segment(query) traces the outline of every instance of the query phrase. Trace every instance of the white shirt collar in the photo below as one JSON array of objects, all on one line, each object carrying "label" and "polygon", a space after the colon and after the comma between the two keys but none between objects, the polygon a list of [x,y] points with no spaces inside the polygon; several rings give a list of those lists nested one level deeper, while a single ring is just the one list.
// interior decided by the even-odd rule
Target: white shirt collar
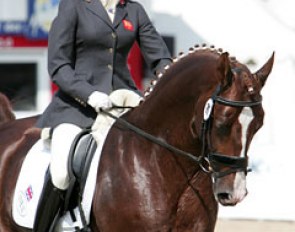
[{"label": "white shirt collar", "polygon": [[102,4],[107,12],[112,22],[114,21],[115,12],[116,10],[116,6],[120,0],[100,0]]},{"label": "white shirt collar", "polygon": [[102,4],[106,9],[115,8],[119,1],[120,0],[99,0],[103,3]]}]

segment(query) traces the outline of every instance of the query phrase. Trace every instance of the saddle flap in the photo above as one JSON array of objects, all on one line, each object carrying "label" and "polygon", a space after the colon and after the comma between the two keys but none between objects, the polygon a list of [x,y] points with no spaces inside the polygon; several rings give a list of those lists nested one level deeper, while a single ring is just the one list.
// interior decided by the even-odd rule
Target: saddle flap
[{"label": "saddle flap", "polygon": [[78,134],[73,142],[70,150],[68,168],[70,183],[66,194],[65,201],[65,207],[64,205],[65,210],[69,210],[76,206],[81,199],[79,199],[83,194],[91,162],[97,148],[97,144],[89,130],[87,129]]}]

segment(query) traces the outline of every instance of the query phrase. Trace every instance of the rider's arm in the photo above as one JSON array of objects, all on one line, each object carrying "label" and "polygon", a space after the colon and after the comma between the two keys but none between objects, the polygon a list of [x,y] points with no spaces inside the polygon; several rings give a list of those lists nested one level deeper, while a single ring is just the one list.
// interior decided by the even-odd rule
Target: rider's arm
[{"label": "rider's arm", "polygon": [[78,23],[77,6],[78,1],[70,0],[61,0],[59,7],[58,14],[54,20],[51,29],[49,33],[48,44],[48,70],[51,77],[54,83],[64,92],[74,98],[80,99],[85,102],[87,102],[88,98],[96,89],[86,81],[85,76],[75,73],[75,57],[76,53],[75,48],[77,21]]},{"label": "rider's arm", "polygon": [[171,56],[166,45],[164,41],[153,25],[144,9],[141,5],[137,3],[138,5],[138,9],[139,25],[137,39],[138,43],[140,46],[143,55],[147,64],[154,74],[156,71],[163,70],[164,67],[172,62]]}]

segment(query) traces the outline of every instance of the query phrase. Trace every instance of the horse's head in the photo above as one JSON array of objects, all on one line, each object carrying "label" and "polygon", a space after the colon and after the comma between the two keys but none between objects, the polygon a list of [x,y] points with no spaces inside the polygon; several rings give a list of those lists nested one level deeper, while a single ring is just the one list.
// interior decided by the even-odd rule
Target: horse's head
[{"label": "horse's head", "polygon": [[[247,154],[252,138],[263,124],[264,113],[262,105],[261,91],[272,69],[275,54],[255,73],[251,73],[247,67],[225,53],[221,49],[217,50],[213,47],[207,48],[196,46],[189,54],[175,59],[174,63],[164,71],[164,75],[160,73],[158,83],[147,92],[148,99],[144,102],[145,111],[141,111],[141,115],[148,124],[147,128],[153,128],[152,133],[177,147],[181,147],[185,151],[193,151],[198,157],[182,154],[196,160],[204,171],[212,174],[214,195],[217,201],[224,205],[234,205],[243,200],[247,193],[246,184],[246,176],[248,171],[248,158]],[[159,120],[164,116],[166,120]],[[173,152],[180,153],[178,150]]]},{"label": "horse's head", "polygon": [[203,104],[204,108],[203,132],[201,136],[204,142],[205,157],[208,163],[209,169],[212,173],[214,194],[218,202],[224,205],[234,205],[242,201],[247,194],[246,181],[248,159],[247,154],[252,138],[263,124],[264,113],[261,102],[262,98],[260,92],[266,81],[266,80],[272,69],[274,59],[274,55],[269,59],[263,67],[259,69],[256,73],[252,74],[246,66],[229,57],[227,53],[222,53],[219,58],[217,68],[219,84],[210,97],[204,100]]}]

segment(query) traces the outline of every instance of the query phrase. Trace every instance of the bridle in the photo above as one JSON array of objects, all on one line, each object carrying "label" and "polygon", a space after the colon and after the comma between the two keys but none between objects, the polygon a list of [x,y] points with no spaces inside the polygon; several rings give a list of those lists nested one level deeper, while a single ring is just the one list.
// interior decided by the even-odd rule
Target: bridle
[{"label": "bridle", "polygon": [[[248,167],[248,157],[238,157],[219,153],[210,151],[206,152],[209,146],[210,142],[208,139],[210,131],[210,126],[212,123],[213,118],[212,116],[213,108],[216,103],[233,107],[251,107],[261,105],[262,100],[254,101],[235,101],[223,98],[219,95],[221,91],[221,86],[219,85],[214,92],[205,105],[205,110],[209,104],[208,112],[204,112],[204,116],[202,124],[202,129],[201,138],[203,143],[201,155],[197,156],[177,148],[158,138],[146,132],[125,120],[121,118],[114,115],[106,110],[101,110],[101,112],[116,120],[119,123],[125,127],[133,131],[139,135],[169,150],[178,155],[184,156],[190,159],[198,164],[204,172],[209,173],[215,178],[219,178],[223,177],[232,173],[240,172],[244,172],[247,174],[250,170]],[[129,107],[113,106],[113,108],[132,108],[134,107]],[[225,171],[220,171],[220,167],[225,167],[228,169]]]},{"label": "bridle", "polygon": [[[232,107],[252,107],[257,106],[262,104],[262,100],[252,101],[236,101],[227,99],[220,96],[221,89],[220,85],[218,85],[212,96],[208,100],[205,105],[204,112],[204,116],[202,124],[202,132],[201,137],[203,146],[201,156],[207,164],[206,166],[201,163],[200,165],[203,171],[207,172],[212,174],[214,178],[219,178],[223,177],[232,173],[240,172],[244,172],[246,174],[252,170],[248,168],[248,157],[238,157],[217,152],[213,152],[210,145],[211,143],[209,134],[213,119],[212,113],[215,103],[220,104]],[[226,171],[221,171],[221,167],[227,167]],[[206,149],[208,150],[207,155],[206,154]]]}]

